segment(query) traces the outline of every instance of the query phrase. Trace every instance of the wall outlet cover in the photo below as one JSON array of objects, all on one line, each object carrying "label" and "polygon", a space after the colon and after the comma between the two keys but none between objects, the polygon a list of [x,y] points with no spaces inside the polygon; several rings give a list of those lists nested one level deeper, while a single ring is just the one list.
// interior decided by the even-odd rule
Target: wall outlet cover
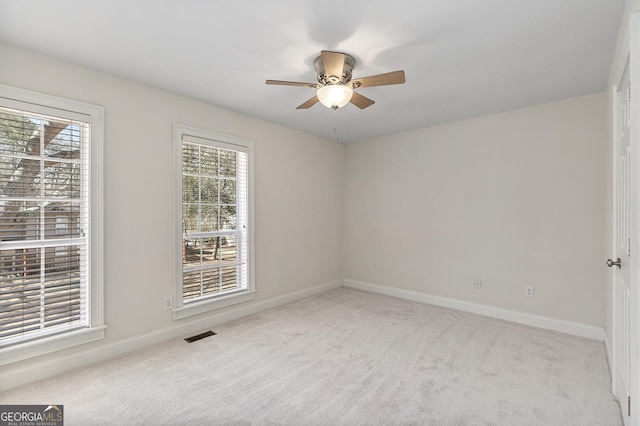
[{"label": "wall outlet cover", "polygon": [[169,297],[164,299],[164,310],[169,310],[173,308],[172,298]]}]

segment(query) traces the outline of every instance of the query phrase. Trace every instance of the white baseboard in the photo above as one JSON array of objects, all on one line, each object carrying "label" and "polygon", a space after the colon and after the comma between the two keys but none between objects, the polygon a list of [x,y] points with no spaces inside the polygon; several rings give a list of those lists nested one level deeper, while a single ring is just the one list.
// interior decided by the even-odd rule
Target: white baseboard
[{"label": "white baseboard", "polygon": [[612,373],[614,373],[615,369],[613,355],[611,346],[609,341],[608,334],[607,330],[605,328],[604,339],[604,343],[606,356],[610,375],[611,379],[611,392],[617,400],[618,399],[617,394],[617,382],[616,375]]},{"label": "white baseboard", "polygon": [[612,355],[607,332],[605,328],[604,337],[604,343],[606,355],[610,372],[612,371]]},{"label": "white baseboard", "polygon": [[482,315],[498,319],[505,320],[539,328],[551,330],[595,340],[604,341],[606,336],[604,328],[553,318],[499,308],[491,306],[423,293],[378,285],[354,280],[344,279],[344,287],[373,292],[405,299],[449,308]]},{"label": "white baseboard", "polygon": [[151,345],[176,338],[184,338],[194,333],[203,331],[217,325],[251,315],[310,296],[343,286],[343,280],[338,280],[297,291],[216,314],[213,314],[201,319],[161,329],[148,333],[64,355],[50,355],[46,360],[20,368],[0,372],[0,392],[1,392],[46,378],[80,367],[103,361]]}]

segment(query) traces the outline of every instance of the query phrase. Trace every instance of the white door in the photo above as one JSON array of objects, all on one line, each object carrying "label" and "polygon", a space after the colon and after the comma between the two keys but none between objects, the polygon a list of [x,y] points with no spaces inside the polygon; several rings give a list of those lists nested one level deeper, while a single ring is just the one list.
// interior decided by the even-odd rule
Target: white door
[{"label": "white door", "polygon": [[607,265],[614,270],[613,290],[614,304],[614,347],[613,390],[620,403],[625,425],[629,425],[629,397],[631,393],[630,384],[630,309],[631,305],[630,276],[630,252],[631,248],[630,229],[630,168],[631,164],[630,147],[630,104],[629,63],[625,70],[616,92],[616,114],[614,156],[615,160],[614,169],[614,250],[613,257],[607,260]]}]

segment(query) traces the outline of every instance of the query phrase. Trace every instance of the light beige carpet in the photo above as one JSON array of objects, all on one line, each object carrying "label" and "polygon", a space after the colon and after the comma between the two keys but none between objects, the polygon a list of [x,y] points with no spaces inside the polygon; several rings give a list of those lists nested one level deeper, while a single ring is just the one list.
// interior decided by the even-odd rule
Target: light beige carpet
[{"label": "light beige carpet", "polygon": [[380,425],[580,425],[622,426],[619,406],[610,393],[610,381],[603,343],[452,310],[349,289],[338,289],[213,328],[219,334],[190,344],[178,339],[97,365],[84,368],[0,395],[0,404],[64,404],[66,425]]}]

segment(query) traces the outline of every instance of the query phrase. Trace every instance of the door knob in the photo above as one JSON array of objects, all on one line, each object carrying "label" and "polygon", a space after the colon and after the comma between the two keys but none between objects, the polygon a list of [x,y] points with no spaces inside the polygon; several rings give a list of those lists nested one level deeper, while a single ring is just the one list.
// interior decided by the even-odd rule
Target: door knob
[{"label": "door knob", "polygon": [[621,259],[619,258],[618,257],[616,261],[611,260],[613,259],[608,259],[606,263],[609,268],[613,267],[614,265],[618,267],[619,270],[621,267]]}]

